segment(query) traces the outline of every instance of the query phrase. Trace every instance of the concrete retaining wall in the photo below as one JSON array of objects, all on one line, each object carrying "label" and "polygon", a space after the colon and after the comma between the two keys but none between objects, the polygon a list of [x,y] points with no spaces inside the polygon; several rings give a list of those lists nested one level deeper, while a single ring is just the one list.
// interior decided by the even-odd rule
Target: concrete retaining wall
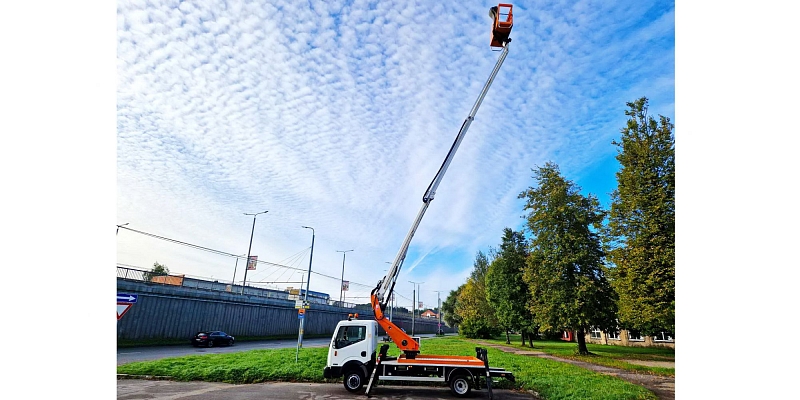
[{"label": "concrete retaining wall", "polygon": [[[221,330],[234,336],[258,336],[297,335],[299,327],[298,315],[293,302],[288,300],[273,299],[242,294],[168,285],[117,278],[117,292],[138,295],[138,300],[117,323],[117,338],[130,340],[151,339],[188,339],[199,330]],[[317,304],[312,304],[305,317],[305,335],[332,335],[337,323],[351,313],[358,312],[361,319],[370,319],[374,317],[371,310],[360,310]],[[419,317],[415,320],[414,333],[436,333],[437,321]],[[393,323],[411,333],[412,323],[410,318],[394,316]],[[446,332],[454,331],[442,323],[442,329]]]}]

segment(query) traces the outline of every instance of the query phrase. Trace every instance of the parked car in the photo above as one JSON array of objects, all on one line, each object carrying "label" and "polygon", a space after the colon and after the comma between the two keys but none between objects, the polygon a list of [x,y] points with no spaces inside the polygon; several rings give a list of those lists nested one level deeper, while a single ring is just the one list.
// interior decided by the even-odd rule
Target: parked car
[{"label": "parked car", "polygon": [[202,346],[211,347],[221,345],[233,346],[235,341],[234,337],[227,334],[221,331],[201,331],[194,335],[191,340],[192,345],[196,347]]}]

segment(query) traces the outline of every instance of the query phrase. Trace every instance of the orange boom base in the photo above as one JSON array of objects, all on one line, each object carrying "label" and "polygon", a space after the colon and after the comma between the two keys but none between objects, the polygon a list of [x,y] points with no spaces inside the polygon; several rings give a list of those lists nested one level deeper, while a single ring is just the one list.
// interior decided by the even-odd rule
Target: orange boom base
[{"label": "orange boom base", "polygon": [[373,293],[371,296],[371,304],[374,314],[374,318],[392,340],[405,355],[409,359],[415,359],[417,354],[420,352],[418,343],[409,335],[390,321],[384,314],[377,296]]}]

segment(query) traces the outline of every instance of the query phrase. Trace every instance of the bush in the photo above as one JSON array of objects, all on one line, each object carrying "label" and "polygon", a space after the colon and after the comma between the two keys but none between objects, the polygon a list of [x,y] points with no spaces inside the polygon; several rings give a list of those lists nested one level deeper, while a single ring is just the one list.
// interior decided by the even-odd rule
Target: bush
[{"label": "bush", "polygon": [[498,328],[490,326],[485,319],[464,319],[459,326],[459,333],[467,338],[480,339],[489,339],[500,334],[501,333]]}]

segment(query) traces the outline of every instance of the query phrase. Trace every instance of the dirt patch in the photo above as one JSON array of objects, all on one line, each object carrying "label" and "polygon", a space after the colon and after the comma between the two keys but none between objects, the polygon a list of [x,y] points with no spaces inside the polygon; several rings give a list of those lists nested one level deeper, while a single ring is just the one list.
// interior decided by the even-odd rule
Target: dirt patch
[{"label": "dirt patch", "polygon": [[632,364],[651,367],[675,368],[675,361],[650,361],[636,360],[624,359],[619,361],[626,362]]}]

